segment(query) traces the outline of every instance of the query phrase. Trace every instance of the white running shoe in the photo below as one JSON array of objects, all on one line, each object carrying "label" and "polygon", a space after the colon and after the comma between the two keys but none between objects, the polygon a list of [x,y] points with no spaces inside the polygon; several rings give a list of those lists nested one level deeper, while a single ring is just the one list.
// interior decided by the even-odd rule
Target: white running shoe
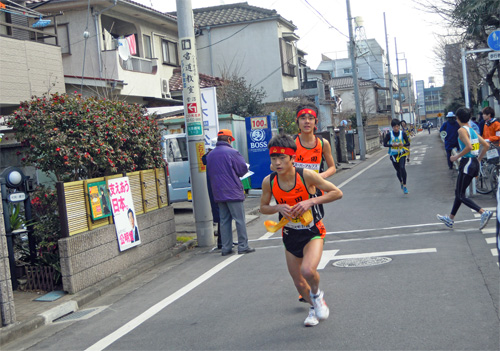
[{"label": "white running shoe", "polygon": [[311,292],[310,296],[313,303],[314,308],[316,316],[319,320],[324,320],[328,318],[329,316],[329,309],[323,297],[325,292],[321,291],[320,291],[318,295],[313,295]]},{"label": "white running shoe", "polygon": [[319,322],[318,318],[316,316],[315,312],[314,307],[311,306],[309,309],[309,313],[307,317],[304,322],[305,327],[309,327],[317,325]]},{"label": "white running shoe", "polygon": [[479,228],[480,230],[484,228],[486,226],[493,214],[491,211],[484,211],[481,216],[480,220],[480,224]]}]

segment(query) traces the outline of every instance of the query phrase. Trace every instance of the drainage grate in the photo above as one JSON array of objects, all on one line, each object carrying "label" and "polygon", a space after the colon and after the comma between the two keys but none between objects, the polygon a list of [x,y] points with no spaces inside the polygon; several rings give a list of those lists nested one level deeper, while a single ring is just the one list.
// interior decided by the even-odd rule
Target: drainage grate
[{"label": "drainage grate", "polygon": [[75,321],[80,320],[87,319],[91,317],[101,311],[105,307],[97,307],[99,308],[94,308],[85,310],[77,311],[64,316],[54,320],[53,323],[62,322]]},{"label": "drainage grate", "polygon": [[333,263],[333,266],[344,268],[366,267],[384,264],[392,261],[392,259],[387,257],[374,257],[372,258],[356,258],[340,260]]}]

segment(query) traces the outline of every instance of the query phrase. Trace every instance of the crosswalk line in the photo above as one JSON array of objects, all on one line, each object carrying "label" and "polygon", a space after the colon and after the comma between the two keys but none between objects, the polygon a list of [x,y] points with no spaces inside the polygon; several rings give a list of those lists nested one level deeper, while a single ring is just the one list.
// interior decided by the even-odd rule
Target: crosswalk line
[{"label": "crosswalk line", "polygon": [[489,244],[495,244],[496,242],[496,237],[488,237],[490,238],[485,238],[485,239],[488,245]]}]

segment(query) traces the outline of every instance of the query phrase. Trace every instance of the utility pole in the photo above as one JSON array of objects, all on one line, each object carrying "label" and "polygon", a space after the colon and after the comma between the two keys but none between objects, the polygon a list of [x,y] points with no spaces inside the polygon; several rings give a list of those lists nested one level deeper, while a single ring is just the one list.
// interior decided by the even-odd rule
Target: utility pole
[{"label": "utility pole", "polygon": [[183,97],[185,121],[188,141],[188,153],[190,166],[193,206],[196,228],[198,246],[212,246],[214,242],[213,222],[210,207],[205,170],[201,160],[202,155],[205,153],[205,144],[203,130],[203,121],[196,53],[194,27],[194,21],[191,0],[176,0],[179,42],[179,52],[181,60],[181,68],[182,76],[185,77],[183,88]]},{"label": "utility pole", "polygon": [[397,76],[398,94],[400,114],[400,120],[403,120],[402,100],[401,93],[400,79],[399,66],[398,56],[397,47],[396,36],[394,39],[395,43],[396,62],[397,66]]},{"label": "utility pole", "polygon": [[387,37],[386,21],[385,12],[383,13],[384,17],[384,27],[385,31],[386,47],[386,53],[388,70],[389,80],[390,95],[391,107],[391,113],[392,119],[396,119],[395,118],[394,104],[393,97],[392,74],[391,73],[390,64],[389,49]]},{"label": "utility pole", "polygon": [[346,0],[348,21],[349,33],[349,46],[351,59],[352,69],[352,73],[354,89],[356,112],[356,116],[358,136],[359,140],[360,154],[360,159],[365,160],[366,149],[365,145],[364,132],[360,107],[360,105],[358,79],[356,60],[355,49],[355,44],[354,39],[352,22],[353,18],[351,17],[350,0]]}]

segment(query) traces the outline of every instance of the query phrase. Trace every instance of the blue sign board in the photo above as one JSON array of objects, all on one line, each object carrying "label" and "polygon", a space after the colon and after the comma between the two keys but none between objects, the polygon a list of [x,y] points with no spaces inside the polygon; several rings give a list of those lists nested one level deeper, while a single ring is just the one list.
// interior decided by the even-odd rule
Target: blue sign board
[{"label": "blue sign board", "polygon": [[488,41],[487,39],[488,46],[492,49],[496,51],[500,51],[500,30],[494,30],[488,37]]},{"label": "blue sign board", "polygon": [[271,116],[260,116],[256,117],[246,117],[246,131],[248,151],[248,155],[250,167],[249,170],[255,173],[251,177],[251,187],[254,189],[260,189],[264,178],[271,173],[270,168],[270,160],[269,151],[267,147],[268,143],[272,137],[275,127],[273,122],[275,122]]}]

